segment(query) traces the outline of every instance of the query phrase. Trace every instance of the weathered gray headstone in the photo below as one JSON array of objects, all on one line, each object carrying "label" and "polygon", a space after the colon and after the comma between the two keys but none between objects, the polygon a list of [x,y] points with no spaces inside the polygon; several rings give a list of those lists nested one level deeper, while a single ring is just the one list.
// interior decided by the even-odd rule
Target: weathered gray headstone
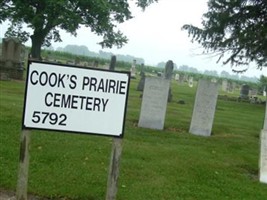
[{"label": "weathered gray headstone", "polygon": [[131,68],[131,72],[130,70],[131,74],[131,78],[135,79],[136,77],[136,60],[133,60],[133,61]]},{"label": "weathered gray headstone", "polygon": [[18,79],[22,79],[23,77],[23,70],[24,70],[22,61],[24,56],[24,49],[21,43],[18,39],[14,38],[4,38],[2,44],[2,56],[0,60],[0,73],[7,73],[10,78]]},{"label": "weathered gray headstone", "polygon": [[254,88],[253,88],[249,90],[249,96],[257,96],[258,90]]},{"label": "weathered gray headstone", "polygon": [[222,83],[222,91],[226,92],[228,87],[228,81],[227,80],[223,80]]},{"label": "weathered gray headstone", "polygon": [[137,91],[143,91],[144,90],[145,80],[145,79],[144,64],[141,64],[141,68],[140,75],[141,77],[137,87]]},{"label": "weathered gray headstone", "polygon": [[[164,78],[170,81],[171,81],[172,77],[173,71],[174,66],[173,61],[169,60],[169,62],[168,60],[165,66],[164,77]],[[168,100],[168,102],[171,102],[172,100],[172,94],[171,87],[169,87]]]},{"label": "weathered gray headstone", "polygon": [[240,97],[243,98],[248,98],[249,93],[249,89],[250,89],[249,85],[243,84],[240,91]]},{"label": "weathered gray headstone", "polygon": [[144,91],[142,101],[141,109],[138,126],[141,127],[161,130],[164,128],[164,124],[166,112],[168,96],[169,87],[170,87],[170,80],[154,77],[146,77]]},{"label": "weathered gray headstone", "polygon": [[114,71],[115,70],[116,60],[116,56],[113,55],[111,58],[110,65],[109,64],[109,69],[110,71]]},{"label": "weathered gray headstone", "polygon": [[209,136],[211,135],[211,132],[214,118],[217,100],[218,92],[218,84],[216,83],[211,82],[207,80],[200,80],[198,83],[197,93],[196,94],[193,113],[189,132],[196,135]]},{"label": "weathered gray headstone", "polygon": [[168,60],[165,66],[164,76],[166,80],[167,79],[171,80],[172,79],[172,75],[174,66],[173,61],[169,60],[169,62]]},{"label": "weathered gray headstone", "polygon": [[260,153],[260,182],[265,183],[267,183],[267,130],[262,130],[261,133],[261,139],[260,144],[261,142]]}]

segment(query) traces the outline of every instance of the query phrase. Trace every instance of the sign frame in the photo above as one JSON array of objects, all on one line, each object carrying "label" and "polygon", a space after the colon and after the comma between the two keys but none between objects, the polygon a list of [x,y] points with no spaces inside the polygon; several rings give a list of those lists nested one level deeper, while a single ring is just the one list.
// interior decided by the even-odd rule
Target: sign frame
[{"label": "sign frame", "polygon": [[[28,61],[26,82],[24,98],[24,103],[22,121],[22,129],[31,129],[52,131],[65,132],[81,134],[88,134],[106,136],[121,138],[123,138],[124,133],[127,108],[130,84],[130,72],[124,71],[110,71],[108,70],[89,67],[85,67],[59,63],[38,61],[32,60]],[[90,128],[90,124],[88,127],[88,131],[76,129],[75,130],[67,128],[57,128],[45,127],[45,125],[40,125],[36,124],[36,126],[30,125],[27,120],[29,120],[29,116],[27,113],[29,109],[29,104],[35,100],[27,98],[32,91],[32,83],[30,83],[30,74],[34,68],[39,65],[43,65],[48,68],[52,67],[57,70],[60,66],[62,72],[69,70],[73,70],[73,74],[77,76],[82,76],[81,74],[77,74],[79,70],[79,73],[84,71],[86,75],[90,75],[91,73],[95,74],[101,74],[107,76],[109,75],[113,77],[119,77],[118,80],[122,77],[124,78],[123,84],[124,91],[120,94],[123,104],[119,114],[120,118],[119,123],[114,125],[116,130],[119,129],[116,133],[101,130],[103,132],[92,130]],[[115,94],[105,94],[108,99],[108,95],[113,96]],[[32,107],[38,107],[38,102]],[[72,88],[74,93],[77,88]],[[68,91],[70,96],[72,93]],[[89,89],[88,93],[92,92]],[[47,89],[45,85],[43,88]],[[83,92],[80,88],[80,92]],[[119,98],[118,96],[113,98]],[[119,115],[114,113],[113,113],[115,115]],[[55,118],[55,115],[52,117]],[[97,94],[97,92],[94,93]],[[107,100],[106,103],[107,106]],[[108,114],[111,115],[111,113]]]}]

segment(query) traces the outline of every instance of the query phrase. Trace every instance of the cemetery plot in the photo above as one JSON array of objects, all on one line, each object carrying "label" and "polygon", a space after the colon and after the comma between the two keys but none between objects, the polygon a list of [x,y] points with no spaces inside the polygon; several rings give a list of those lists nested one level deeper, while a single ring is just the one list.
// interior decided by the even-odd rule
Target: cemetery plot
[{"label": "cemetery plot", "polygon": [[24,128],[29,128],[53,130],[96,134],[116,136],[122,137],[123,132],[129,86],[129,73],[123,72],[115,72],[93,69],[72,67],[48,63],[34,62],[29,62],[27,78],[27,82],[25,98],[24,113],[23,124]]}]

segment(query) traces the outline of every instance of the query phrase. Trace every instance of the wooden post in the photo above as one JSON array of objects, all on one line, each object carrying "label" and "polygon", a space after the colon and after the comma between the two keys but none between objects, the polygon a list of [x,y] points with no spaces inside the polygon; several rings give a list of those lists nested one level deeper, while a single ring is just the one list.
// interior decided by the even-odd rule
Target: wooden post
[{"label": "wooden post", "polygon": [[110,164],[109,168],[109,172],[107,186],[106,200],[115,200],[116,198],[117,189],[119,173],[119,167],[122,149],[122,139],[120,138],[114,138],[113,140],[113,144],[112,148]]},{"label": "wooden post", "polygon": [[[112,147],[110,163],[109,170],[107,185],[106,200],[115,200],[116,198],[119,173],[119,167],[122,149],[122,138],[113,138],[113,143]],[[112,56],[109,68],[110,71],[114,71],[115,70],[116,60],[116,56]]]},{"label": "wooden post", "polygon": [[28,130],[22,130],[20,142],[20,150],[19,167],[18,174],[17,187],[16,196],[17,200],[27,200],[27,192],[28,178],[29,160],[29,151],[30,135],[30,131]]}]

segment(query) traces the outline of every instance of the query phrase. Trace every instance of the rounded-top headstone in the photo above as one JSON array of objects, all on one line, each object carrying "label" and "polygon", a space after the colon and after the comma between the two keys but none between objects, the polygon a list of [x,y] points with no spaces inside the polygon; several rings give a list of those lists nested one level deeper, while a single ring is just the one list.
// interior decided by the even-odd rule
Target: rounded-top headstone
[{"label": "rounded-top headstone", "polygon": [[173,61],[169,60],[166,64],[165,66],[165,70],[164,77],[167,79],[171,79],[172,78],[172,74],[174,66]]}]

